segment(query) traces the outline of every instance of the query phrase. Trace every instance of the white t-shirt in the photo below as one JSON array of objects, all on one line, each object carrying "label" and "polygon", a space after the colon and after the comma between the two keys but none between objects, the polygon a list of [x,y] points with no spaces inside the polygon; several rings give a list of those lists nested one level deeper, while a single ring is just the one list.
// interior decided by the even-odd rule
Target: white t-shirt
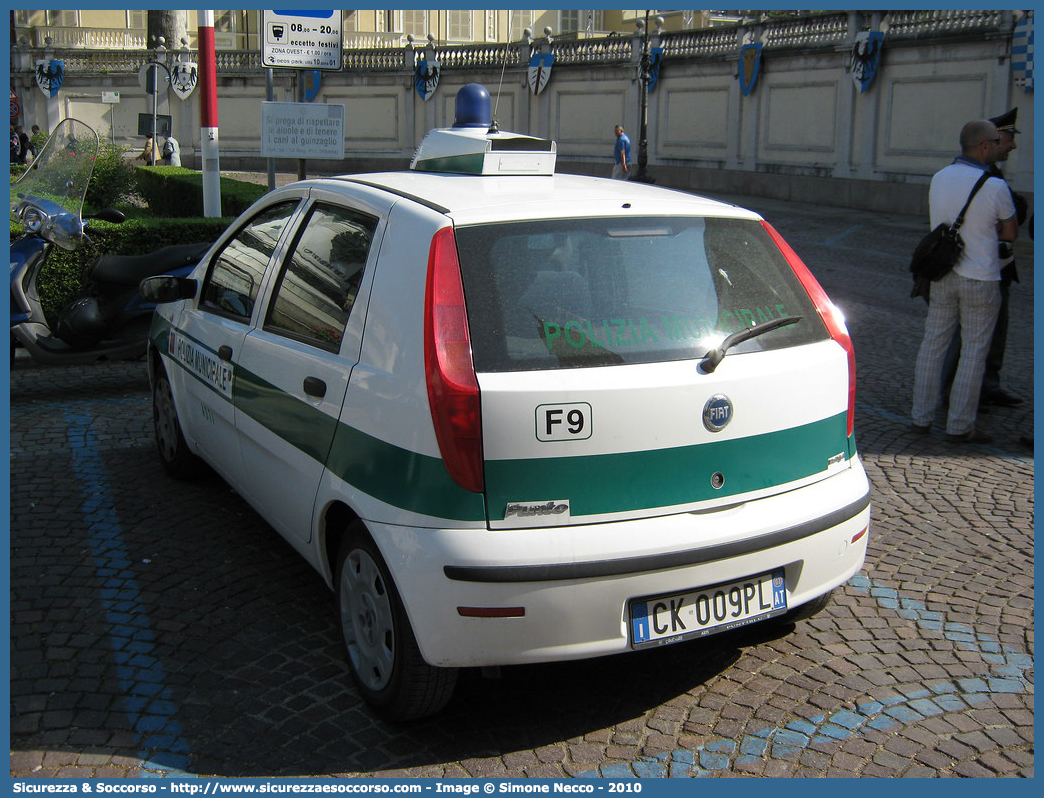
[{"label": "white t-shirt", "polygon": [[[1016,212],[1009,188],[1003,179],[994,177],[987,180],[976,194],[966,214],[959,233],[964,243],[964,249],[954,269],[956,273],[966,278],[984,281],[999,281],[1002,265],[998,252],[997,223],[1014,217]],[[966,201],[975,183],[982,174],[982,170],[969,164],[958,162],[945,167],[933,176],[929,193],[930,225],[932,230],[941,223],[952,224]]]}]

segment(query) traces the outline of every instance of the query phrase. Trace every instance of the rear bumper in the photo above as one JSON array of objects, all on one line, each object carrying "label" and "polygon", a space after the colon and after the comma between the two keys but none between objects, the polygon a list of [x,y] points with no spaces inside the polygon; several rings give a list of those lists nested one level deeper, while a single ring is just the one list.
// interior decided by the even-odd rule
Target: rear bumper
[{"label": "rear bumper", "polygon": [[[500,665],[585,658],[630,651],[627,604],[631,599],[707,586],[781,568],[785,570],[789,607],[801,605],[845,582],[863,566],[870,515],[869,484],[858,457],[848,469],[818,483],[775,496],[714,511],[583,526],[498,531],[426,529],[370,524],[370,529],[389,566],[403,598],[423,656],[430,664],[442,666]],[[459,607],[498,611],[509,609],[516,617],[473,617],[460,615]]]}]

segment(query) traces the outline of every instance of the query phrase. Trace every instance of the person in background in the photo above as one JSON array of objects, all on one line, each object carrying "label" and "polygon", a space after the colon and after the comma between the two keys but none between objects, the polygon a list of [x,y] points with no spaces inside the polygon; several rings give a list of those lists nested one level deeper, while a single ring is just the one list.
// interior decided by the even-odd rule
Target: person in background
[{"label": "person in background", "polygon": [[[992,177],[985,182],[969,206],[960,234],[965,246],[952,270],[932,285],[923,338],[915,364],[912,423],[915,432],[928,433],[939,403],[945,355],[959,323],[962,331],[962,346],[956,375],[950,394],[946,431],[948,440],[987,444],[993,438],[975,427],[985,362],[1001,302],[1000,286],[1003,253],[1012,247],[1017,234],[1016,210],[1008,186],[1001,178]],[[929,193],[930,228],[953,223],[980,176],[996,163],[1000,155],[1001,135],[990,120],[974,120],[964,125],[959,136],[961,155],[932,177]]]},{"label": "person in background", "polygon": [[[1001,295],[1001,306],[987,357],[980,399],[980,409],[987,406],[1012,407],[1022,404],[1023,399],[1001,388],[1000,373],[1004,357],[1008,325],[1010,289],[1012,282],[1019,282],[1013,253],[1009,261],[1003,264],[1000,283]],[[990,119],[1000,133],[1001,141],[999,147],[998,163],[990,165],[990,174],[1001,179],[1005,179],[999,164],[1007,161],[1010,154],[1017,146],[1015,141],[1017,112],[1017,107],[1001,115]],[[958,334],[948,354],[943,390],[951,384],[956,370],[959,356],[960,338]],[[1017,224],[1021,225],[1027,220],[1027,200],[1009,187],[1016,211]]]},{"label": "person in background", "polygon": [[158,148],[155,143],[153,135],[148,135],[146,139],[143,151],[137,156],[135,160],[143,160],[147,166],[151,166],[155,165],[159,158]]},{"label": "person in background", "polygon": [[38,155],[42,150],[48,138],[48,134],[42,131],[38,125],[35,124],[31,126],[31,134],[30,138],[34,152]]},{"label": "person in background", "polygon": [[181,166],[180,146],[176,139],[171,135],[166,135],[162,148],[163,164],[173,166]]},{"label": "person in background", "polygon": [[33,160],[27,156],[32,152],[32,158],[35,158],[36,152],[28,135],[21,125],[16,128],[19,144],[18,163],[24,164]]},{"label": "person in background", "polygon": [[613,156],[614,164],[611,177],[614,179],[627,179],[631,154],[631,143],[629,138],[621,125],[615,125],[614,130],[616,137]]}]

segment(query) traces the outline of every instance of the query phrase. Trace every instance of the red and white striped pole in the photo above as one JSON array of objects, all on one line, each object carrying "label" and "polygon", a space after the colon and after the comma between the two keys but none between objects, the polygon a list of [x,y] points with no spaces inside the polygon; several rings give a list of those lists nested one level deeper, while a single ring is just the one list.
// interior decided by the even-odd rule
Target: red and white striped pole
[{"label": "red and white striped pole", "polygon": [[200,113],[201,127],[200,131],[202,162],[204,216],[210,218],[221,217],[219,150],[215,35],[214,28],[214,11],[198,11],[198,34],[200,85]]}]

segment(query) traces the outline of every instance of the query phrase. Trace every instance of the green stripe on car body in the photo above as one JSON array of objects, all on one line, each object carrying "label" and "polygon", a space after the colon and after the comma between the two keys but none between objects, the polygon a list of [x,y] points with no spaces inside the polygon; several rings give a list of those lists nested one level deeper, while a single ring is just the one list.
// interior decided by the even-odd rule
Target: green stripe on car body
[{"label": "green stripe on car body", "polygon": [[[237,365],[232,391],[238,409],[320,463],[341,480],[380,501],[410,512],[446,519],[485,521],[487,501],[492,518],[500,518],[508,502],[568,499],[573,518],[678,506],[743,494],[797,481],[824,472],[831,459],[843,453],[846,460],[855,455],[854,439],[847,438],[845,412],[799,427],[731,440],[719,440],[675,448],[598,455],[485,461],[487,495],[462,490],[451,478],[440,459],[396,446],[333,418]],[[153,342],[166,354],[170,325],[155,324],[152,333]],[[724,484],[715,490],[710,479],[716,472],[724,476]]]},{"label": "green stripe on car body", "polygon": [[381,440],[341,422],[338,427],[327,464],[329,471],[347,483],[386,503],[408,511],[440,518],[486,522],[484,495],[464,490],[449,475],[441,459],[410,451]]},{"label": "green stripe on car body", "polygon": [[167,354],[169,349],[169,336],[171,328],[170,321],[158,313],[154,313],[149,333],[149,337],[152,342],[162,354]]},{"label": "green stripe on car body", "polygon": [[264,380],[253,373],[237,365],[234,370],[233,396],[237,412],[242,412],[296,448],[321,463],[326,460],[338,426],[337,419]]},{"label": "green stripe on car body", "polygon": [[[485,522],[486,514],[483,496],[463,489],[451,479],[441,459],[414,452],[383,441],[339,421],[236,364],[232,392],[237,411],[252,418],[285,441],[327,467],[337,477],[374,498],[401,509],[438,518]],[[151,334],[154,344],[187,374],[214,391],[216,397],[226,398],[178,359],[169,357],[170,324],[165,320],[154,324]],[[212,352],[196,339],[177,329],[177,334]]]},{"label": "green stripe on car body", "polygon": [[[571,516],[586,516],[676,506],[743,494],[793,482],[826,471],[829,460],[843,453],[849,459],[846,437],[846,412],[799,427],[731,440],[714,441],[681,447],[655,450],[557,458],[486,461],[487,500],[492,512],[500,516],[508,503],[569,499]],[[719,489],[712,487],[712,475],[721,474],[725,480]]]},{"label": "green stripe on car body", "polygon": [[413,168],[417,171],[432,172],[449,172],[476,175],[482,174],[484,159],[484,153],[429,158],[418,160]]}]

